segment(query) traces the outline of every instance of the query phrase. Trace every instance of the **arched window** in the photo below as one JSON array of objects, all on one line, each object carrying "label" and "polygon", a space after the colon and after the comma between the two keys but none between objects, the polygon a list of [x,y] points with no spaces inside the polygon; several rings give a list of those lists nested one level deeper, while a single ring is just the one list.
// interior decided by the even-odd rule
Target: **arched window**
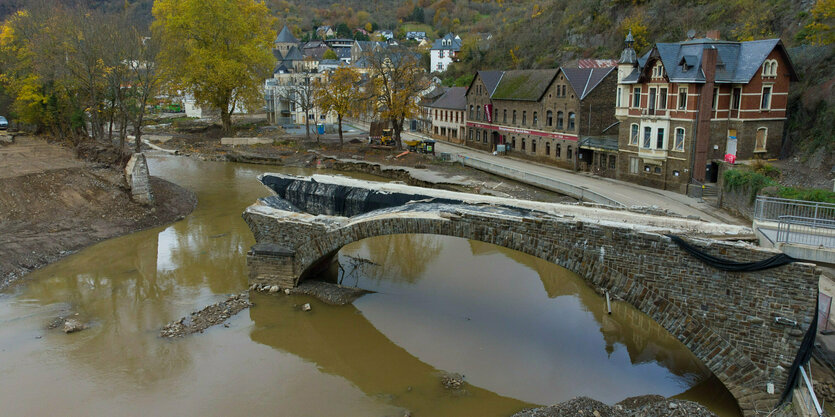
[{"label": "arched window", "polygon": [[524,111],[522,113],[522,125],[526,125],[527,123],[527,113],[528,112]]},{"label": "arched window", "polygon": [[512,138],[511,147],[512,149],[516,149],[516,140],[515,136],[513,137]]},{"label": "arched window", "polygon": [[629,144],[632,145],[638,145],[639,132],[639,125],[637,124],[632,124],[631,127],[630,137],[630,141]]},{"label": "arched window", "polygon": [[546,146],[545,151],[546,156],[550,156],[551,145],[550,142],[546,142]]},{"label": "arched window", "polygon": [[538,114],[537,112],[533,112],[533,118],[532,123],[534,127],[538,126]]},{"label": "arched window", "polygon": [[767,152],[766,146],[767,138],[767,128],[763,127],[759,127],[756,133],[755,144],[754,152]]},{"label": "arched window", "polygon": [[506,123],[507,121],[507,110],[505,109],[503,109],[503,122]]},{"label": "arched window", "polygon": [[546,122],[549,127],[553,126],[553,112],[550,110],[549,109],[546,113]]},{"label": "arched window", "polygon": [[762,77],[776,77],[777,73],[777,67],[778,65],[776,60],[771,59],[769,60],[765,60],[762,67]]},{"label": "arched window", "polygon": [[568,117],[568,130],[570,131],[574,131],[575,129],[575,115],[573,112],[569,112]]},{"label": "arched window", "polygon": [[567,159],[571,160],[573,157],[572,147],[569,145],[567,148]]},{"label": "arched window", "polygon": [[673,150],[678,151],[684,151],[685,128],[678,127],[675,131],[675,135],[674,144]]},{"label": "arched window", "polygon": [[564,121],[563,123],[564,118],[563,113],[562,111],[558,111],[557,116],[557,129],[558,129],[562,130],[564,125]]},{"label": "arched window", "polygon": [[537,140],[533,139],[531,141],[531,151],[532,153],[536,153],[536,141]]},{"label": "arched window", "polygon": [[512,124],[516,124],[516,117],[517,113],[516,110],[513,110],[512,115]]},{"label": "arched window", "polygon": [[561,144],[558,143],[556,146],[555,153],[555,157],[560,158],[561,156]]},{"label": "arched window", "polygon": [[526,148],[526,142],[525,138],[522,138],[521,141],[521,150],[523,150],[523,152]]}]

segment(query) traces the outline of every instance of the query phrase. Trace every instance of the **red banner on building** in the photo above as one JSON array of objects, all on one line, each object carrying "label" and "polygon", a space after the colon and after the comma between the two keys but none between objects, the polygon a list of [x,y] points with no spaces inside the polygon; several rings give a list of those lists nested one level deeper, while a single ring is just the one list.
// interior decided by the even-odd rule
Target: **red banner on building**
[{"label": "red banner on building", "polygon": [[493,123],[493,118],[492,120],[493,114],[493,105],[491,104],[485,104],[484,106],[485,116],[486,114],[486,119],[489,123]]}]

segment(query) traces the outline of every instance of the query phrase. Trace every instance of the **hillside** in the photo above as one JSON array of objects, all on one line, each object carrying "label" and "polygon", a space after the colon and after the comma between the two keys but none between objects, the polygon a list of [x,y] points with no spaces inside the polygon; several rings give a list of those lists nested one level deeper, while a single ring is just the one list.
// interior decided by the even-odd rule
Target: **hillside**
[{"label": "hillside", "polygon": [[[426,28],[439,35],[453,30],[465,39],[460,63],[454,64],[442,78],[448,83],[463,82],[477,69],[551,68],[578,58],[618,58],[625,34],[632,29],[638,50],[646,50],[652,43],[684,40],[687,32],[693,29],[699,37],[709,30],[719,30],[725,40],[743,40],[779,37],[789,49],[801,79],[793,89],[787,143],[783,156],[799,151],[804,159],[822,150],[824,163],[832,165],[835,148],[835,99],[832,87],[835,83],[835,35],[833,35],[835,0],[553,0],[546,2],[531,0],[343,0],[339,2],[324,0],[265,0],[277,18],[277,30],[286,23],[299,38],[312,35],[315,26],[344,24],[351,29],[369,26],[398,30]],[[153,0],[60,0],[65,3],[109,11],[127,10],[138,21],[150,22]],[[22,4],[47,0],[5,0],[0,7],[0,18]],[[823,45],[814,45],[815,35],[822,35]],[[482,41],[482,33],[493,34],[492,41]],[[818,8],[824,15],[816,15],[813,9],[818,2]]]}]

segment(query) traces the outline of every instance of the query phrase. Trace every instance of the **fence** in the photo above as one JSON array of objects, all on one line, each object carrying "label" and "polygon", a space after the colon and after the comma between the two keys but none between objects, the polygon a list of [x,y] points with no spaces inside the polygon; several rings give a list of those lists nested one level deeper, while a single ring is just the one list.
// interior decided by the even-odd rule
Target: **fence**
[{"label": "fence", "polygon": [[822,246],[828,248],[835,248],[835,220],[828,220],[796,216],[779,216],[776,242],[801,244],[815,246]]},{"label": "fence", "polygon": [[835,204],[772,197],[762,196],[758,196],[756,202],[754,213],[754,219],[760,221],[779,221],[780,216],[794,216],[812,219],[830,220],[835,221]]},{"label": "fence", "polygon": [[463,165],[528,184],[536,186],[580,199],[589,201],[600,204],[617,207],[623,207],[624,205],[620,203],[591,190],[554,179],[543,176],[492,163],[488,161],[473,157],[457,155],[454,161],[460,161]]}]

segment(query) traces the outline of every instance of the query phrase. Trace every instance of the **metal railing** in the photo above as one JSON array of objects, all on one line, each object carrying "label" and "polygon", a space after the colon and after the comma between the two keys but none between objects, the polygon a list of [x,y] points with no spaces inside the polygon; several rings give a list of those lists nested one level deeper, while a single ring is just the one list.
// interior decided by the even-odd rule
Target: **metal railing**
[{"label": "metal railing", "polygon": [[760,221],[779,221],[781,216],[794,216],[811,219],[830,220],[835,221],[835,204],[809,201],[788,199],[773,197],[761,196],[757,196],[754,213],[754,219]]},{"label": "metal railing", "polygon": [[835,220],[820,219],[797,216],[779,216],[776,242],[800,244],[815,246],[822,246],[828,248],[835,248]]}]

